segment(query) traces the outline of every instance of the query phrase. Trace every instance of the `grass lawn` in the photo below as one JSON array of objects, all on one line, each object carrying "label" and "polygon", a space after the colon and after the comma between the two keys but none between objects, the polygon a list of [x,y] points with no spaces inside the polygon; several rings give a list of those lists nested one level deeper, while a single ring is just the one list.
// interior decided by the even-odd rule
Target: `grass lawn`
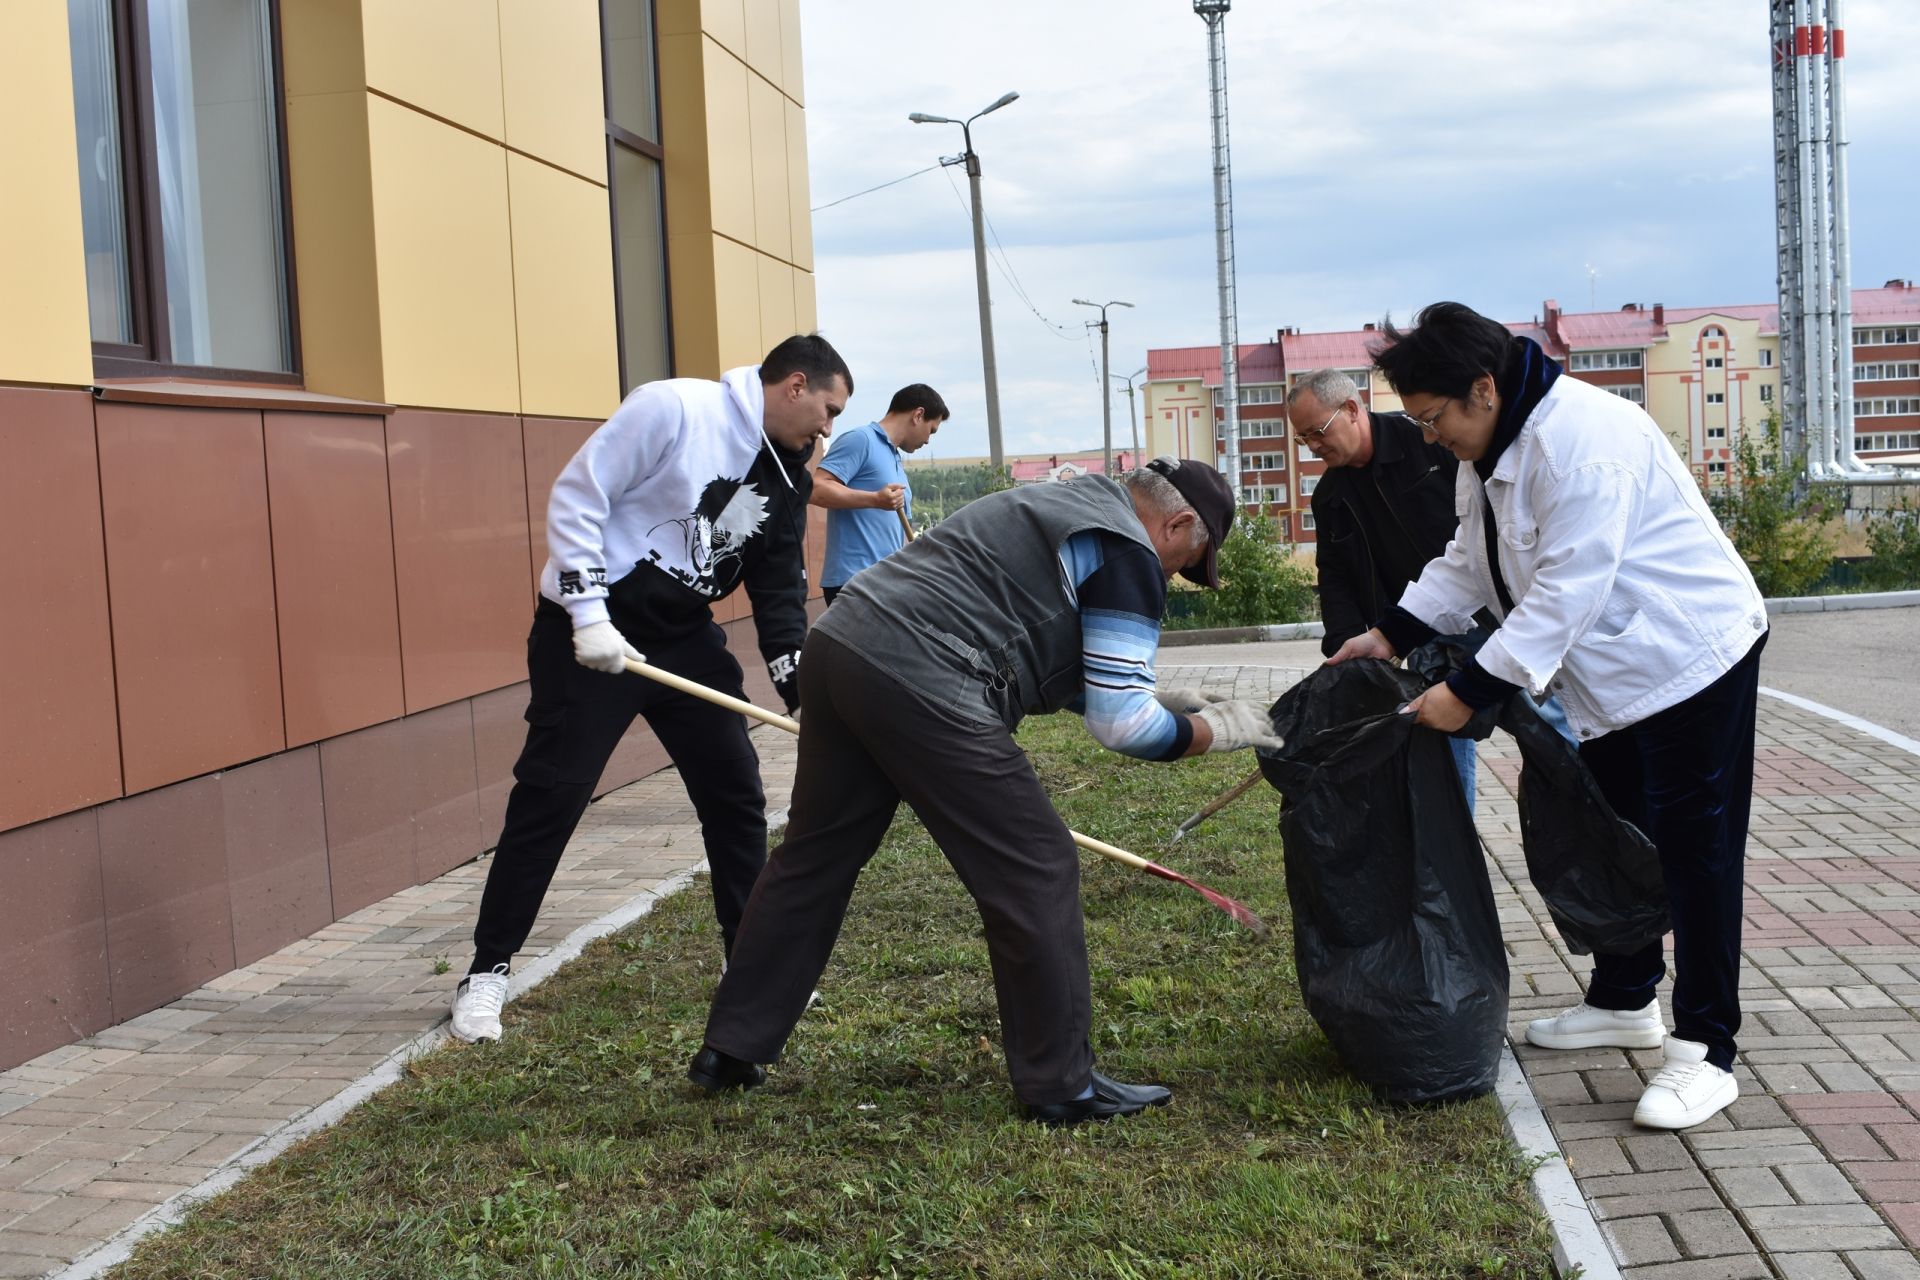
[{"label": "grass lawn", "polygon": [[1551,1244],[1492,1100],[1418,1111],[1379,1107],[1342,1070],[1298,1002],[1272,792],[1262,786],[1165,854],[1161,843],[1179,821],[1250,768],[1246,753],[1167,766],[1129,763],[1096,748],[1072,716],[1030,721],[1022,736],[1070,825],[1167,862],[1247,902],[1275,928],[1262,943],[1182,888],[1089,858],[1084,869],[1097,1057],[1111,1075],[1171,1085],[1172,1106],[1108,1125],[1054,1132],[1021,1121],[1004,1073],[985,949],[971,901],[915,820],[905,811],[863,879],[823,987],[825,1006],[808,1014],[762,1090],[716,1102],[683,1081],[717,974],[719,946],[704,885],[679,895],[508,1008],[503,1043],[446,1048],[415,1063],[406,1079],[140,1248],[116,1277],[968,1276],[1549,1276]]}]

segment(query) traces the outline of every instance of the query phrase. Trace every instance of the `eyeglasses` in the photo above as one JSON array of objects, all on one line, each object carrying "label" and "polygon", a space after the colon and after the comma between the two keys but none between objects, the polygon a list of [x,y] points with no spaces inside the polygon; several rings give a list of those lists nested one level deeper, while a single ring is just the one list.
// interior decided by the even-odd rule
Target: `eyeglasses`
[{"label": "eyeglasses", "polygon": [[1319,444],[1323,439],[1334,421],[1346,410],[1346,406],[1342,405],[1317,429],[1301,431],[1297,433],[1300,440],[1307,445],[1312,446]]},{"label": "eyeglasses", "polygon": [[1443,415],[1449,405],[1453,402],[1451,398],[1445,398],[1437,408],[1425,418],[1409,415],[1424,434],[1431,434],[1435,432],[1438,419]]}]

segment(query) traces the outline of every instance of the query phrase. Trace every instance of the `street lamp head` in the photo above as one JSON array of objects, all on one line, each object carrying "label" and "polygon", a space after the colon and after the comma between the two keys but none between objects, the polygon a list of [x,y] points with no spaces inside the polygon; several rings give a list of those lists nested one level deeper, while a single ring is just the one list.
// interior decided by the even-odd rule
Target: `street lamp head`
[{"label": "street lamp head", "polygon": [[1010,91],[1002,96],[990,105],[977,114],[984,115],[997,110],[1011,103],[1019,98],[1019,93]]},{"label": "street lamp head", "polygon": [[1204,17],[1223,15],[1229,11],[1231,6],[1231,0],[1193,0],[1193,9],[1196,14]]},{"label": "street lamp head", "polygon": [[1081,305],[1093,307],[1098,307],[1100,304],[1086,300],[1076,298],[1072,300],[1074,305]]},{"label": "street lamp head", "polygon": [[1133,303],[1115,300],[1110,302],[1106,305],[1125,307],[1131,309],[1135,308]]},{"label": "street lamp head", "polygon": [[960,123],[950,118],[917,111],[909,114],[908,119],[914,123]]}]

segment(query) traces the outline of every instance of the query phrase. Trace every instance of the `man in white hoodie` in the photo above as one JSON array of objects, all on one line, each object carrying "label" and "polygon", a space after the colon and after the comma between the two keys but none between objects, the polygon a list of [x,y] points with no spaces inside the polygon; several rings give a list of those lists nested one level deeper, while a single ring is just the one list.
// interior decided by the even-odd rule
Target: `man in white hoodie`
[{"label": "man in white hoodie", "polygon": [[643,716],[677,767],[701,823],[723,946],[730,951],[744,905],[766,856],[765,802],[756,756],[742,716],[625,672],[625,660],[638,659],[743,699],[743,674],[710,608],[744,584],[770,678],[790,711],[798,706],[798,664],[806,631],[804,537],[811,478],[804,465],[853,392],[845,360],[819,335],[795,335],[776,346],[758,367],[732,369],[718,382],[676,378],[637,387],[574,456],[553,485],[547,515],[549,551],[529,640],[529,729],[475,927],[475,958],[453,997],[452,1032],[465,1041],[498,1039],[512,956],[525,944],[558,861],[612,752],[636,716]]}]

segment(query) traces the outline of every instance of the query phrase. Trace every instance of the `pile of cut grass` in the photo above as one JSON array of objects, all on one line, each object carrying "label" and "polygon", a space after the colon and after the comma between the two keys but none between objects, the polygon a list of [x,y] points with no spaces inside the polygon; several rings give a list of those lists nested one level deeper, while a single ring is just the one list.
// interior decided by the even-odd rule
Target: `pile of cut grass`
[{"label": "pile of cut grass", "polygon": [[911,815],[904,813],[862,881],[823,988],[826,1005],[806,1016],[765,1089],[715,1102],[681,1076],[699,1040],[720,952],[706,892],[682,892],[509,1008],[504,1042],[438,1051],[339,1126],[292,1150],[138,1250],[117,1277],[458,1277],[975,1275],[979,1276],[1550,1276],[1550,1241],[1492,1100],[1416,1111],[1378,1106],[1340,1067],[1298,1002],[1272,792],[1261,787],[1167,853],[1159,841],[1251,763],[1245,754],[1166,766],[1129,764],[1101,751],[1065,716],[1029,723],[1022,736],[1070,825],[1163,860],[1251,904],[1275,929],[1262,943],[1180,888],[1090,859],[1084,876],[1098,1059],[1116,1077],[1169,1083],[1174,1105],[1131,1120],[1057,1133],[1020,1121],[997,1050],[998,1028],[981,929],[969,898]]}]

